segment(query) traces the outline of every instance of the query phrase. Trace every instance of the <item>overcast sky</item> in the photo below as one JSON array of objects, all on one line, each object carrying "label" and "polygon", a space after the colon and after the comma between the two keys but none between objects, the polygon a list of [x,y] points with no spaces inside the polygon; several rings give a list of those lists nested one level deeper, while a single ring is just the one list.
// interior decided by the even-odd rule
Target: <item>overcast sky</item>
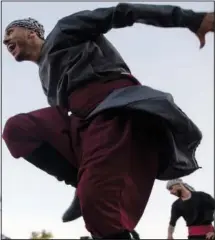
[{"label": "overcast sky", "polygon": [[[115,45],[130,67],[134,75],[144,84],[172,93],[176,102],[198,126],[203,131],[203,140],[197,152],[198,164],[204,168],[183,179],[197,189],[205,191],[213,195],[214,184],[213,127],[213,99],[214,95],[213,58],[214,51],[213,46],[213,34],[208,34],[207,43],[204,49],[200,51],[198,41],[193,34],[186,29],[164,29],[137,24],[132,27],[110,31],[107,35],[108,39]],[[73,198],[74,189],[63,184],[21,159],[13,159],[3,142],[3,233],[14,238],[28,238],[31,232],[46,229],[52,231],[56,238],[77,238],[89,233],[85,230],[83,219],[67,224],[61,222],[61,216]],[[28,62],[16,63],[3,46],[3,64],[2,69],[3,85],[3,117],[3,126],[9,117],[16,114],[42,108],[47,106],[47,102],[42,90],[39,79],[37,66]],[[58,19],[81,10],[113,6],[117,2],[59,3],[55,2],[51,3],[34,2],[30,3],[21,2],[17,3],[3,3],[3,30],[10,21],[26,17],[34,17],[44,24],[47,34],[51,31]],[[137,228],[142,238],[166,238],[171,205],[175,198],[169,195],[165,188],[165,182],[156,181],[155,185],[145,212]],[[175,3],[175,5],[199,11],[213,11],[213,2]],[[187,230],[184,222],[181,218],[177,225],[175,237],[184,239],[187,235]]]}]

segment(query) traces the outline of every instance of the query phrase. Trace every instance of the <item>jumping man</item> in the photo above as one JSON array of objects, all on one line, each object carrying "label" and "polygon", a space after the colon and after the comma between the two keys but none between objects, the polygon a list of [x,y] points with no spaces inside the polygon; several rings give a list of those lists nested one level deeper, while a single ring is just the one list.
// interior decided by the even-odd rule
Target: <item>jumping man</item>
[{"label": "jumping man", "polygon": [[142,85],[132,74],[121,56],[104,35],[113,28],[123,28],[139,23],[165,28],[186,28],[199,39],[201,48],[205,43],[205,35],[209,32],[214,32],[214,14],[203,12],[198,13],[191,10],[185,10],[176,6],[120,3],[116,7],[102,8],[91,11],[82,11],[65,17],[59,20],[48,36],[44,38],[44,27],[38,21],[31,18],[12,21],[6,28],[4,42],[7,48],[17,62],[30,61],[38,65],[42,88],[47,98],[50,107],[28,113],[24,113],[13,116],[6,122],[3,133],[3,137],[10,152],[14,158],[23,158],[37,167],[60,180],[77,188],[77,195],[80,201],[81,212],[88,230],[94,237],[114,239],[129,239],[132,232],[142,216],[150,195],[155,179],[167,180],[188,175],[195,171],[199,168],[195,158],[195,152],[202,138],[201,132],[193,122],[187,117],[175,103],[171,94],[159,91]]}]

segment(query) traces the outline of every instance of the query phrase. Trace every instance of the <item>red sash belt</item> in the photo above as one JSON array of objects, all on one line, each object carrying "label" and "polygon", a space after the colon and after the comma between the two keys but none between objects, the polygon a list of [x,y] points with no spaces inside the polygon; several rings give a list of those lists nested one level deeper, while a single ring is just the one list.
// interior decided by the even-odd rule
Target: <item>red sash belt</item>
[{"label": "red sash belt", "polygon": [[209,232],[214,232],[214,227],[211,225],[202,225],[200,226],[192,226],[188,227],[188,230],[189,236],[198,236],[205,235]]}]

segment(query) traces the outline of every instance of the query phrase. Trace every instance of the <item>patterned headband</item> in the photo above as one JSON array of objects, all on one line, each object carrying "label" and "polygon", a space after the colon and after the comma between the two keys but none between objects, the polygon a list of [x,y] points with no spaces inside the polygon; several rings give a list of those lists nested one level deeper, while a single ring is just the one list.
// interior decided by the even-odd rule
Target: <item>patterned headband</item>
[{"label": "patterned headband", "polygon": [[174,179],[169,181],[168,180],[166,187],[168,190],[174,185],[179,184],[185,185],[184,186],[184,187],[191,191],[195,191],[195,189],[186,183],[183,182],[182,179]]},{"label": "patterned headband", "polygon": [[44,35],[45,33],[43,25],[41,24],[36,20],[32,18],[27,18],[25,19],[16,20],[12,22],[6,27],[6,32],[9,28],[16,27],[21,27],[26,28],[32,30],[36,32],[39,38],[44,39]]}]

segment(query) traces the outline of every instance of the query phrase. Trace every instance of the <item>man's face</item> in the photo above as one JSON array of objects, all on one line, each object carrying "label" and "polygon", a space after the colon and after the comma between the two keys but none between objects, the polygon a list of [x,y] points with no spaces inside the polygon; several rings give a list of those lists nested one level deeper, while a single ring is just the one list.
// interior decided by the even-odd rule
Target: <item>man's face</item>
[{"label": "man's face", "polygon": [[8,50],[17,61],[21,61],[28,60],[29,50],[29,46],[31,38],[30,36],[31,32],[27,29],[20,27],[13,27],[11,28],[10,28],[5,32],[4,41],[3,41],[6,46]]},{"label": "man's face", "polygon": [[176,184],[172,186],[172,188],[171,186],[169,190],[171,194],[177,196],[177,197],[181,197],[182,193],[182,188],[180,184]]}]

